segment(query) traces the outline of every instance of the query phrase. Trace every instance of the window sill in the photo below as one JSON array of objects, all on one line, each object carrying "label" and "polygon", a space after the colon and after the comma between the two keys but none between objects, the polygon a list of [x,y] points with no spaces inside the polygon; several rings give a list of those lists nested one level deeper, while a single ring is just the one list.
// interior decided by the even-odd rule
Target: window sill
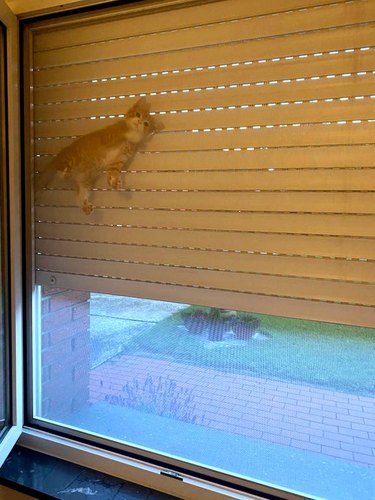
[{"label": "window sill", "polygon": [[[228,486],[223,483],[218,471],[218,483],[211,482],[205,479],[186,474],[175,476],[173,472],[169,475],[165,468],[101,448],[39,430],[25,427],[19,441],[20,445],[29,450],[36,450],[50,459],[54,457],[76,468],[82,468],[91,472],[95,471],[95,478],[102,474],[110,478],[133,487],[148,488],[149,494],[148,499],[161,499],[182,498],[186,500],[224,500],[228,499],[245,500],[259,500],[272,499],[299,500],[305,497],[284,492],[280,497],[275,490],[265,485],[255,485],[249,486],[249,482],[244,480],[239,489]],[[262,493],[249,490],[250,487],[258,490],[262,489]],[[142,496],[136,496],[137,499],[147,498]],[[118,500],[124,497],[114,497]]]},{"label": "window sill", "polygon": [[15,490],[39,499],[48,498],[85,498],[89,496],[109,500],[117,500],[133,498],[152,500],[172,500],[174,497],[98,472],[91,469],[20,446],[16,446],[0,470],[0,483]]}]

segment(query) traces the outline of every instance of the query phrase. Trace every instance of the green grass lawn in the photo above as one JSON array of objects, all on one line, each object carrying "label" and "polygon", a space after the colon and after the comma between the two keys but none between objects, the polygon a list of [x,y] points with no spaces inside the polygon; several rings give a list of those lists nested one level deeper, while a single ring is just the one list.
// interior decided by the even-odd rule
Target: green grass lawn
[{"label": "green grass lawn", "polygon": [[240,341],[232,339],[229,334],[223,342],[209,342],[206,337],[189,334],[183,326],[180,313],[176,313],[157,324],[149,330],[136,336],[128,343],[126,352],[130,354],[150,356],[182,363],[208,367],[226,372],[239,373],[318,386],[365,395],[375,396],[375,329],[355,327],[261,315],[255,315],[261,322],[261,329],[267,332],[268,338]]}]

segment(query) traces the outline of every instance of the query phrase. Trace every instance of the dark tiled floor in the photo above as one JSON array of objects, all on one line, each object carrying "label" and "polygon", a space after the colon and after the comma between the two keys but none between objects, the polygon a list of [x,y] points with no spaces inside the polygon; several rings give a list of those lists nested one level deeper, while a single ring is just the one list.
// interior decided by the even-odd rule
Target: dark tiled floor
[{"label": "dark tiled floor", "polygon": [[103,500],[172,500],[177,498],[118,479],[77,465],[17,446],[16,446],[0,469],[0,481],[8,486],[16,488],[16,484],[23,491],[38,498],[50,498],[75,500],[94,497]]}]

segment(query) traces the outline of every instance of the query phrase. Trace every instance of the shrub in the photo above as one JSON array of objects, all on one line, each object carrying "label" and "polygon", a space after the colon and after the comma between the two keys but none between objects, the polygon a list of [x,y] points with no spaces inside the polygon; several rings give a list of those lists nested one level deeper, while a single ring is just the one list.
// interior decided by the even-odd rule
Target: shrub
[{"label": "shrub", "polygon": [[195,413],[195,406],[194,402],[193,389],[179,387],[176,382],[168,376],[164,378],[159,376],[156,382],[149,373],[143,382],[135,378],[130,382],[126,382],[120,395],[113,395],[107,394],[105,400],[109,403],[126,407],[157,415],[171,417],[175,419],[190,423],[200,424],[204,421],[204,416],[198,417]]},{"label": "shrub", "polygon": [[245,313],[238,313],[235,320],[232,325],[232,329],[237,338],[242,340],[246,340],[252,338],[255,334],[260,325],[260,320],[252,315]]},{"label": "shrub", "polygon": [[224,332],[230,327],[231,322],[235,316],[235,312],[219,308],[195,306],[191,306],[180,312],[185,327],[186,327],[191,334],[204,334],[208,333],[208,339],[214,341],[222,340]]}]

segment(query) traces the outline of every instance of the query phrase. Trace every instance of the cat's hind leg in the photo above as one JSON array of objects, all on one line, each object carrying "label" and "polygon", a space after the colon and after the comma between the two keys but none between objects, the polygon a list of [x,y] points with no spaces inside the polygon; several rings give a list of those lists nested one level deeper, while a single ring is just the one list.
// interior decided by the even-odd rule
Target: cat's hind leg
[{"label": "cat's hind leg", "polygon": [[93,206],[89,199],[90,190],[85,186],[79,185],[77,191],[77,199],[78,205],[83,211],[86,215],[90,215],[93,210]]},{"label": "cat's hind leg", "polygon": [[121,189],[122,185],[121,176],[121,170],[116,167],[112,167],[107,169],[107,181],[109,186],[114,189]]}]

